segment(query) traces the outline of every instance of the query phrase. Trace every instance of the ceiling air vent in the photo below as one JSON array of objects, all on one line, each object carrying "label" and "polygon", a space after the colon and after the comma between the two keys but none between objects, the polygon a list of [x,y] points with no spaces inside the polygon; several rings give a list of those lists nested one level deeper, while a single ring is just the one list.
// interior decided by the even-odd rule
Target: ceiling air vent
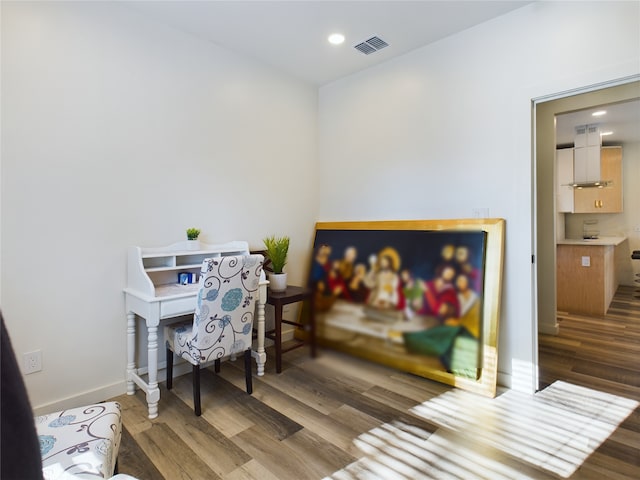
[{"label": "ceiling air vent", "polygon": [[388,43],[376,36],[374,36],[361,43],[357,44],[354,48],[362,53],[368,55],[388,46]]}]

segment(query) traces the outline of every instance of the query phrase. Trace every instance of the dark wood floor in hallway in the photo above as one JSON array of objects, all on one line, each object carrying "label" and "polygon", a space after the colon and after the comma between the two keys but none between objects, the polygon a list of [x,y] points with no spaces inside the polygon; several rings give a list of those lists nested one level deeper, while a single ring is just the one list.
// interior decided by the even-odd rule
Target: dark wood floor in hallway
[{"label": "dark wood floor in hallway", "polygon": [[[254,377],[254,393],[249,397],[244,390],[244,378],[240,362],[223,364],[219,376],[206,369],[202,379],[203,416],[195,418],[192,408],[191,374],[176,378],[172,392],[162,387],[159,418],[147,419],[144,394],[139,391],[133,396],[124,395],[116,398],[122,405],[125,430],[119,459],[120,471],[144,480],[211,479],[311,480],[325,478],[456,478],[465,480],[475,478],[532,478],[544,480],[561,477],[518,457],[479,445],[477,449],[491,461],[509,464],[512,475],[497,467],[493,475],[474,474],[474,462],[471,458],[455,460],[456,444],[438,459],[429,458],[421,476],[403,473],[401,452],[394,457],[397,462],[392,474],[375,477],[346,476],[343,469],[366,455],[357,439],[388,425],[402,426],[401,434],[412,433],[413,447],[426,441],[442,428],[414,412],[415,406],[440,398],[456,390],[444,385],[333,351],[321,350],[318,359],[309,358],[307,348],[288,352],[283,358],[283,373],[276,375],[274,361],[268,361],[265,377]],[[558,379],[638,400],[640,389],[639,378],[640,301],[631,299],[631,290],[618,290],[609,314],[601,320],[561,315],[561,331],[558,337],[540,339],[542,379],[549,384]],[[637,408],[569,478],[574,479],[636,479],[640,470],[640,413]],[[526,442],[530,432],[516,430],[511,433]],[[474,444],[474,438],[465,438],[467,445]],[[473,410],[473,400],[464,409]],[[390,444],[379,448],[392,450]]]},{"label": "dark wood floor in hallway", "polygon": [[634,288],[627,286],[620,286],[617,291],[606,315],[599,317],[594,317],[558,312],[559,335],[539,335],[539,357],[541,386],[545,386],[556,380],[561,380],[634,399],[640,400],[640,299],[634,297]]}]

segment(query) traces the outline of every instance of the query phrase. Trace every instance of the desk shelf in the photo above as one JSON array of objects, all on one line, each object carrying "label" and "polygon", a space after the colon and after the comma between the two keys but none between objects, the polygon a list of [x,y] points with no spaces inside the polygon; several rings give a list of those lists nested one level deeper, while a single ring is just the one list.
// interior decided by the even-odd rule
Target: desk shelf
[{"label": "desk shelf", "polygon": [[180,284],[171,284],[161,285],[156,287],[156,292],[158,296],[165,297],[183,296],[188,295],[190,296],[198,292],[199,286],[196,282],[193,284],[182,285]]},{"label": "desk shelf", "polygon": [[201,266],[204,259],[226,255],[249,254],[248,242],[236,241],[218,245],[210,245],[202,244],[202,250],[188,250],[186,241],[173,244],[166,247],[154,248],[146,248],[135,246],[130,247],[128,251],[127,280],[127,289],[148,297],[163,296],[157,292],[158,288],[178,283],[178,272],[190,272],[199,275]]},{"label": "desk shelf", "polygon": [[[202,265],[202,261],[195,264],[188,264],[173,266],[167,266],[148,268],[144,268],[145,272],[149,273],[167,271],[173,271],[188,270],[197,268],[199,270]],[[203,260],[206,258],[208,257],[204,257]]]}]

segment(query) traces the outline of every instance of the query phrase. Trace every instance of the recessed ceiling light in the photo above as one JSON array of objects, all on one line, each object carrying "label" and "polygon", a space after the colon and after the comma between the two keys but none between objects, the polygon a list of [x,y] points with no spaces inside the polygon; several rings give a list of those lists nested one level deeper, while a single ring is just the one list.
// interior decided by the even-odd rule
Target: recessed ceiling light
[{"label": "recessed ceiling light", "polygon": [[612,135],[613,133],[613,131],[604,131],[606,132],[601,132],[600,134],[601,136],[605,136]]},{"label": "recessed ceiling light", "polygon": [[342,44],[345,40],[345,36],[339,33],[334,33],[329,36],[328,39],[329,42],[334,45],[338,45]]},{"label": "recessed ceiling light", "polygon": [[607,112],[604,110],[600,110],[602,111],[597,111],[592,113],[592,116],[597,117],[605,115]]}]

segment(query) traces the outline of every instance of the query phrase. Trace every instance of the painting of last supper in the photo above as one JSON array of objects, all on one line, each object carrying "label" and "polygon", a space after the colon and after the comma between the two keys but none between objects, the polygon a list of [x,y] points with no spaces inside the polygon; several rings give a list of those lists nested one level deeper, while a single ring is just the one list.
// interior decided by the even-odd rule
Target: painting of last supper
[{"label": "painting of last supper", "polygon": [[495,272],[497,259],[495,249],[495,222],[490,222],[492,228],[483,228],[483,222],[416,221],[412,222],[373,222],[317,224],[309,273],[309,284],[314,292],[315,315],[319,339],[322,344],[427,377],[457,385],[483,385],[487,379],[483,377],[489,358],[494,364],[497,316],[490,313],[498,307],[484,308],[495,296],[486,296],[487,289],[499,288]]}]

